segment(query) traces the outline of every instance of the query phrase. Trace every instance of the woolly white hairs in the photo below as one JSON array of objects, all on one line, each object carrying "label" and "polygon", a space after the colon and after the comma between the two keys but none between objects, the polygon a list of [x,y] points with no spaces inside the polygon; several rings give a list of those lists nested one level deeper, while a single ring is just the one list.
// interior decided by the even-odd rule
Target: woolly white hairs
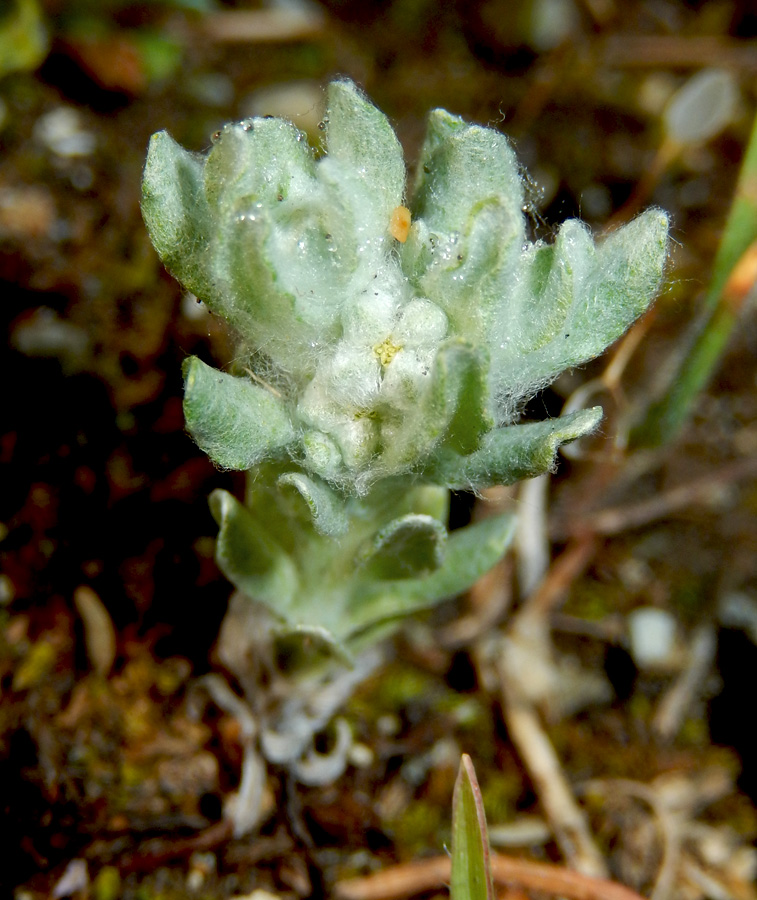
[{"label": "woolly white hairs", "polygon": [[[587,362],[620,336],[650,302],[658,286],[666,254],[667,218],[658,210],[649,211],[596,247],[586,226],[574,220],[563,223],[552,244],[527,240],[527,186],[506,136],[435,109],[432,113],[409,201],[412,214],[405,208],[405,169],[400,146],[388,122],[348,81],[330,87],[325,154],[317,158],[295,126],[280,119],[249,119],[223,127],[206,159],[187,153],[164,134],[154,137],[145,172],[144,211],[155,244],[176,275],[239,333],[252,383],[246,392],[222,379],[226,394],[201,399],[200,386],[212,384],[196,365],[187,395],[187,422],[196,439],[220,465],[252,465],[265,457],[287,458],[346,493],[362,495],[385,476],[441,477],[443,483],[455,483],[453,460],[464,484],[472,477],[467,454],[484,452],[483,438],[492,428],[514,424],[527,400],[565,369]],[[476,459],[474,469],[482,479],[506,477],[502,459]],[[519,454],[531,452],[505,441],[516,469]],[[262,415],[272,423],[268,440]]]}]

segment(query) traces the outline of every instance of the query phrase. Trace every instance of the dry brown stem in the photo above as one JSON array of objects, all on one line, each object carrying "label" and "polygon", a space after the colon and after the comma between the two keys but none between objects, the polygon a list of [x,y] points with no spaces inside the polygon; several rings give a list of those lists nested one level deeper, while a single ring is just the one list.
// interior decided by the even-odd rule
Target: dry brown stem
[{"label": "dry brown stem", "polygon": [[749,457],[728,464],[717,470],[706,475],[670,489],[638,503],[595,511],[571,522],[558,523],[552,530],[552,538],[558,540],[575,535],[591,534],[608,536],[618,534],[633,528],[638,528],[667,517],[695,504],[709,504],[719,501],[725,488],[735,482],[752,478],[757,474],[757,457]]},{"label": "dry brown stem", "polygon": [[[526,600],[523,606],[516,616],[516,620],[529,617],[546,618],[562,601],[570,586],[584,571],[596,552],[597,542],[591,534],[578,535],[555,561],[538,587]],[[514,623],[514,628],[519,627]]]},{"label": "dry brown stem", "polygon": [[704,35],[635,35],[625,32],[609,35],[600,51],[601,63],[616,68],[643,68],[650,67],[691,68],[698,69],[710,65],[750,71],[757,71],[757,43],[752,41],[736,40],[727,37]]},{"label": "dry brown stem", "polygon": [[603,877],[607,874],[604,859],[593,841],[584,812],[575,800],[556,753],[533,705],[519,695],[516,687],[506,678],[502,678],[502,689],[504,715],[509,735],[531,778],[558,845],[566,859],[581,872],[594,877]]},{"label": "dry brown stem", "polygon": [[218,43],[261,43],[294,41],[312,38],[322,32],[325,26],[325,18],[318,10],[268,9],[256,10],[227,10],[214,13],[204,18],[200,29],[202,36]]},{"label": "dry brown stem", "polygon": [[[631,889],[610,880],[593,877],[558,866],[527,861],[492,853],[491,858],[493,879],[496,886],[525,891],[537,891],[574,900],[641,900],[640,896]],[[441,888],[450,881],[450,860],[446,855],[395,866],[369,876],[341,881],[335,885],[334,893],[338,900],[403,900],[421,893]]]},{"label": "dry brown stem", "polygon": [[672,686],[663,696],[652,719],[652,729],[663,741],[672,741],[678,733],[693,702],[698,695],[703,684],[714,663],[717,649],[717,638],[713,624],[706,623],[699,626],[692,635],[688,645],[688,657],[686,665]]}]

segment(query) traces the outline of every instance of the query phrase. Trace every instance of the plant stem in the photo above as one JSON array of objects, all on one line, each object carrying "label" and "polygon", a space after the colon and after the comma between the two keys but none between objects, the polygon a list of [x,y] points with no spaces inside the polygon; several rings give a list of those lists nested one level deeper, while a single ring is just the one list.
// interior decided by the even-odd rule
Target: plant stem
[{"label": "plant stem", "polygon": [[757,273],[757,120],[756,116],[742,165],[726,227],[713,266],[713,273],[704,303],[704,322],[698,325],[692,344],[677,370],[665,395],[648,409],[645,418],[632,434],[632,443],[638,446],[660,446],[674,440],[690,417],[699,394],[708,384],[716,368],[746,300],[752,293]]}]

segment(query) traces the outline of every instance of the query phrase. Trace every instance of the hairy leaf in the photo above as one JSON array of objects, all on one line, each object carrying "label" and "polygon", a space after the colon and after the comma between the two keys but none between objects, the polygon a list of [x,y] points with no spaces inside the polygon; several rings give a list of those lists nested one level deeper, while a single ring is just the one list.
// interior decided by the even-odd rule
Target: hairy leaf
[{"label": "hairy leaf", "polygon": [[184,362],[185,389],[184,411],[187,428],[195,441],[218,466],[236,470],[247,470],[263,459],[287,446],[294,439],[294,431],[285,403],[269,390],[246,379],[235,377],[209,367],[196,357],[192,357]]}]

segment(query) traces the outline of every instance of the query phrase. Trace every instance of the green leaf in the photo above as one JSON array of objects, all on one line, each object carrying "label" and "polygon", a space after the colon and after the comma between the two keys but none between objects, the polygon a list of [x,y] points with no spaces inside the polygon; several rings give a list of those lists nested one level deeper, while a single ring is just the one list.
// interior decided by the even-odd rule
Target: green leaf
[{"label": "green leaf", "polygon": [[416,192],[428,173],[424,169],[430,167],[429,162],[436,158],[436,154],[443,151],[446,144],[456,135],[466,130],[470,125],[466,120],[443,109],[438,108],[431,111],[428,116],[426,132],[416,175],[418,182],[415,186]]},{"label": "green leaf", "polygon": [[471,759],[467,754],[463,754],[453,794],[451,874],[450,894],[452,900],[493,900],[494,895],[488,834],[482,797]]},{"label": "green leaf", "polygon": [[690,333],[683,338],[681,343],[687,350],[670,369],[663,385],[659,385],[652,403],[631,433],[632,446],[657,446],[673,442],[696,407],[699,396],[718,367],[734,328],[744,321],[743,315],[754,308],[750,289],[745,296],[734,282],[729,282],[740,264],[749,263],[757,237],[757,197],[753,188],[757,177],[757,115],[753,120],[749,139],[742,161],[735,192],[712,268],[703,306],[704,318],[698,317],[691,324]]},{"label": "green leaf", "polygon": [[374,226],[379,235],[387,231],[392,210],[402,203],[405,180],[405,169],[402,149],[386,116],[375,107],[350,80],[333,81],[328,87],[326,132],[328,156],[320,163],[325,173],[329,173],[331,159],[338,163],[338,175],[349,180],[356,179],[362,186],[361,193],[366,191],[375,205],[374,213],[377,218]]},{"label": "green leaf", "polygon": [[[445,312],[455,332],[486,345],[493,325],[504,307],[508,309],[518,295],[513,290],[513,273],[520,257],[523,240],[521,211],[504,204],[500,198],[491,197],[473,206],[463,231],[444,234],[433,233],[424,219],[417,220],[401,252],[404,269],[413,277],[421,294],[432,298]],[[508,296],[508,303],[503,303],[503,296]]]},{"label": "green leaf", "polygon": [[573,351],[573,359],[583,361],[597,354],[599,345],[607,346],[615,340],[647,309],[659,290],[668,254],[669,215],[662,210],[652,207],[602,241],[597,248],[596,299],[594,304],[586,303],[576,319],[576,324],[592,335],[583,347],[577,339]]},{"label": "green leaf", "polygon": [[438,519],[427,515],[412,514],[393,520],[377,533],[359,559],[359,564],[370,578],[392,579],[415,578],[429,573],[442,565],[447,534],[445,527]]},{"label": "green leaf", "polygon": [[214,220],[213,239],[209,253],[211,280],[218,294],[209,305],[256,347],[265,347],[266,354],[281,368],[303,379],[312,376],[313,362],[311,347],[338,336],[340,307],[357,259],[355,227],[349,207],[316,177],[316,166],[304,134],[288,122],[275,118],[254,118],[232,123],[222,128],[205,163],[203,178],[205,198]]},{"label": "green leaf", "polygon": [[495,130],[469,124],[445,111],[437,109],[430,113],[427,136],[421,152],[413,200],[414,214],[425,219],[430,231],[463,233],[467,227],[474,208],[483,202],[495,200],[502,204],[512,216],[513,226],[521,237],[525,234],[523,207],[523,185],[516,157],[507,138]]},{"label": "green leaf", "polygon": [[224,215],[235,212],[239,201],[245,199],[251,204],[260,203],[259,210],[275,209],[279,203],[306,197],[314,188],[315,165],[310,148],[304,135],[292,123],[279,118],[252,118],[227,124],[220,131],[207,158],[204,173],[204,186],[207,198],[216,215]]},{"label": "green leaf", "polygon": [[478,444],[480,439],[494,424],[488,409],[488,390],[485,354],[465,339],[451,338],[442,344],[434,361],[427,388],[417,403],[412,415],[404,414],[400,422],[383,424],[382,435],[385,447],[382,462],[391,468],[411,463],[429,453],[440,442],[461,453],[472,451]]},{"label": "green leaf", "polygon": [[[346,537],[315,542],[310,541],[289,557],[271,537],[263,519],[249,511],[222,490],[211,495],[211,510],[221,526],[216,555],[219,566],[229,580],[247,595],[263,602],[281,622],[281,634],[315,635],[338,653],[347,656],[388,633],[406,617],[465,591],[502,556],[514,535],[515,517],[508,515],[493,517],[452,533],[446,541],[442,565],[432,572],[415,577],[404,577],[398,566],[393,578],[387,577],[392,572],[365,572],[362,567],[344,566],[346,545],[339,549],[334,541],[347,541]],[[390,562],[388,555],[385,560],[388,569]]]},{"label": "green leaf", "polygon": [[452,598],[468,589],[500,559],[512,540],[515,526],[515,517],[508,514],[489,518],[451,533],[447,539],[442,566],[425,576],[411,579],[374,582],[360,586],[352,600],[348,613],[348,633],[355,633],[385,620],[402,617],[430,607],[443,600]]},{"label": "green leaf", "polygon": [[614,232],[597,246],[593,276],[583,296],[579,297],[565,323],[565,330],[570,332],[570,338],[565,340],[565,351],[561,368],[578,365],[598,355],[625,332],[628,327],[647,309],[659,290],[668,251],[668,215],[660,209],[648,209],[631,222]]},{"label": "green leaf", "polygon": [[219,287],[219,299],[215,308],[256,347],[265,347],[266,354],[283,369],[306,381],[315,366],[312,349],[340,336],[339,315],[358,259],[355,221],[350,206],[341,195],[316,177],[316,168],[303,134],[281,119],[251,119],[225,126],[211,151],[205,169],[205,191],[217,222],[212,251],[213,280]]},{"label": "green leaf", "polygon": [[[414,483],[412,488],[408,490],[403,479],[398,482],[397,491],[402,497],[393,496],[392,509],[398,514],[414,513],[431,516],[443,524],[448,523],[450,497],[449,492],[442,486]],[[392,485],[391,480],[384,485],[384,490],[391,498]]]},{"label": "green leaf", "polygon": [[[557,337],[558,346],[566,350],[573,345],[566,320],[574,304],[581,303],[587,287],[587,278],[593,273],[595,266],[595,248],[588,228],[577,220],[568,220],[562,226],[552,247],[537,246],[532,273],[531,290],[523,297],[529,297],[527,308],[517,307],[509,311],[511,317],[510,328],[520,331],[522,336],[513,347],[511,342],[508,346],[511,355],[517,355],[518,361],[525,355],[544,346]],[[535,373],[534,380],[538,379],[541,373]]]},{"label": "green leaf", "polygon": [[264,525],[228,492],[218,489],[211,493],[209,500],[211,511],[220,528],[216,546],[216,562],[223,573],[236,587],[249,597],[264,603],[279,619],[286,619],[301,587],[295,561],[270,535]]},{"label": "green leaf", "polygon": [[184,411],[187,428],[198,445],[220,467],[237,470],[246,470],[285,447],[294,439],[295,434],[285,403],[269,390],[246,379],[235,377],[209,367],[196,357],[190,357],[183,364],[185,380]]},{"label": "green leaf", "polygon": [[213,308],[216,292],[208,273],[207,252],[211,228],[210,212],[205,198],[202,179],[204,162],[202,157],[185,150],[163,130],[151,137],[143,176],[141,209],[152,243],[167,268],[178,281]]},{"label": "green leaf", "polygon": [[513,394],[515,401],[534,392],[534,388],[548,383],[565,369],[582,364],[604,352],[650,305],[659,288],[667,256],[668,216],[660,210],[651,209],[609,236],[595,248],[587,227],[573,219],[564,223],[553,248],[529,250],[530,278],[507,306],[503,306],[503,318],[497,332],[509,335],[506,344],[492,349],[492,364],[500,391]]},{"label": "green leaf", "polygon": [[283,474],[278,480],[279,486],[290,486],[294,488],[306,503],[314,525],[317,531],[321,534],[331,536],[337,536],[342,534],[347,530],[349,523],[345,508],[345,501],[339,495],[320,479],[309,477],[301,473],[294,473]]},{"label": "green leaf", "polygon": [[465,457],[442,450],[437,454],[435,464],[423,473],[431,481],[445,484],[452,489],[482,488],[490,485],[509,484],[544,473],[553,467],[558,447],[591,432],[597,425],[602,415],[602,407],[594,407],[551,420],[499,428],[485,435],[478,450]]},{"label": "green leaf", "polygon": [[297,366],[297,361],[303,359],[302,346],[308,335],[296,321],[296,300],[292,294],[282,289],[272,262],[267,255],[267,244],[272,232],[272,224],[267,213],[252,213],[252,202],[240,201],[235,211],[219,221],[217,238],[213,250],[213,273],[215,281],[221,288],[222,299],[214,308],[256,348],[265,347],[267,355],[283,368],[290,369]]},{"label": "green leaf", "polygon": [[439,424],[444,423],[446,430],[444,444],[460,453],[470,452],[478,446],[481,439],[495,424],[489,410],[489,392],[487,380],[487,361],[483,352],[461,340],[449,340],[441,347],[435,362],[434,386],[429,405],[430,421],[436,418]]}]

